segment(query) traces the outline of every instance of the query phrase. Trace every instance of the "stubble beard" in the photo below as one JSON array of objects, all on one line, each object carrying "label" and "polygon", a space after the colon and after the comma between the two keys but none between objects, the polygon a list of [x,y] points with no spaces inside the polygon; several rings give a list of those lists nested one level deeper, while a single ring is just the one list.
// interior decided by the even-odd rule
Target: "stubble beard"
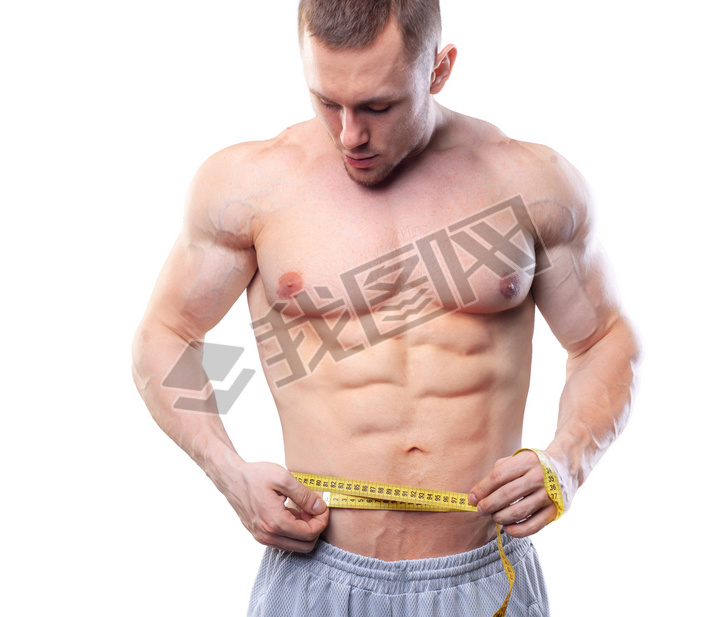
[{"label": "stubble beard", "polygon": [[344,159],[344,167],[350,179],[362,186],[368,188],[372,188],[378,186],[390,177],[394,171],[402,162],[402,159],[391,166],[388,166],[384,169],[380,170],[373,176],[362,178],[355,176],[353,170],[348,163]]},{"label": "stubble beard", "polygon": [[396,162],[389,164],[383,169],[376,171],[375,175],[366,177],[354,176],[355,172],[345,160],[343,161],[346,172],[351,180],[364,187],[371,188],[378,186],[390,178],[403,163],[415,153],[422,140],[418,137],[408,150],[407,148],[407,153],[400,157]]},{"label": "stubble beard", "polygon": [[[367,188],[375,187],[381,184],[390,178],[407,159],[420,154],[425,148],[428,143],[422,143],[426,136],[417,134],[411,145],[406,149],[404,154],[397,159],[394,163],[387,165],[383,170],[378,170],[374,176],[362,177],[353,174],[356,172],[351,168],[345,159],[343,161],[346,172],[351,179],[358,184]],[[428,121],[426,116],[420,124],[425,125]]]}]

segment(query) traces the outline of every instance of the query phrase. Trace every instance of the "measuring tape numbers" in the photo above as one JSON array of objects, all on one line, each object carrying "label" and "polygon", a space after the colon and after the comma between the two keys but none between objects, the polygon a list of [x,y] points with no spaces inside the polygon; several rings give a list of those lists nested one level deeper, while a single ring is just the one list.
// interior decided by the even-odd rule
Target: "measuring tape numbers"
[{"label": "measuring tape numbers", "polygon": [[[332,508],[369,509],[436,512],[477,512],[477,507],[469,503],[468,494],[400,485],[333,477],[306,473],[292,473],[296,478],[311,490],[322,493],[323,500]],[[556,521],[564,512],[564,504],[558,477],[551,463],[545,454],[540,450],[522,448],[514,454],[527,450],[534,452],[538,457],[542,468],[545,488],[557,509]],[[500,525],[496,524],[498,547],[500,556],[509,584],[509,589],[504,601],[493,617],[504,617],[508,606],[515,580],[515,572],[504,551],[501,534]]]}]

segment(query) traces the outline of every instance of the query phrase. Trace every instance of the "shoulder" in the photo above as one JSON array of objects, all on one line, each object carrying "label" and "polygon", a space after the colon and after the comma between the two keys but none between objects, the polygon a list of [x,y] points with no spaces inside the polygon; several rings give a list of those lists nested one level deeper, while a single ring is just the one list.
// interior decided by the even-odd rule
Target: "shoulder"
[{"label": "shoulder", "polygon": [[485,157],[495,169],[495,176],[499,178],[506,193],[521,196],[545,245],[551,245],[585,241],[593,229],[594,205],[592,194],[587,180],[564,156],[545,145],[512,139],[497,131],[492,133],[490,141],[484,144]]},{"label": "shoulder", "polygon": [[218,199],[235,198],[250,199],[275,184],[277,178],[290,177],[295,165],[305,158],[301,141],[301,134],[306,132],[306,127],[300,124],[286,129],[276,136],[268,140],[240,143],[224,148],[207,159],[199,168],[190,186],[190,194],[200,194],[206,199]]},{"label": "shoulder", "polygon": [[268,212],[280,201],[286,201],[280,197],[282,192],[291,192],[292,179],[300,173],[300,167],[306,158],[300,135],[308,129],[301,124],[288,128],[274,138],[263,141],[247,142],[236,144],[223,149],[209,157],[199,168],[191,181],[185,205],[185,225],[199,235],[210,235],[227,241],[242,248],[252,245],[262,218]]},{"label": "shoulder", "polygon": [[471,177],[479,178],[478,189],[500,200],[520,196],[526,205],[536,228],[546,246],[575,242],[586,241],[593,228],[594,206],[590,188],[584,176],[563,156],[548,146],[511,138],[496,126],[486,121],[452,113],[449,146],[461,152],[461,158],[464,169]]},{"label": "shoulder", "polygon": [[528,152],[527,159],[531,158],[532,177],[525,189],[524,199],[539,231],[547,246],[558,244],[582,244],[590,238],[594,228],[595,208],[591,189],[585,177],[563,156],[554,150],[544,145],[521,142],[520,146]]}]

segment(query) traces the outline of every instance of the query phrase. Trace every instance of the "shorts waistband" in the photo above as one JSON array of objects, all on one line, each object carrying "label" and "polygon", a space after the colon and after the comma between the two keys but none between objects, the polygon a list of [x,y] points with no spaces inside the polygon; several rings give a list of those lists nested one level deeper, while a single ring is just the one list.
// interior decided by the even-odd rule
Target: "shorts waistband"
[{"label": "shorts waistband", "polygon": [[[310,569],[316,575],[359,588],[386,593],[411,593],[417,590],[443,589],[504,573],[504,569],[499,554],[497,540],[468,552],[440,557],[411,560],[389,561],[354,554],[319,540],[313,552],[304,557],[311,562]],[[503,534],[504,551],[514,566],[532,547],[531,540],[515,538]]]}]

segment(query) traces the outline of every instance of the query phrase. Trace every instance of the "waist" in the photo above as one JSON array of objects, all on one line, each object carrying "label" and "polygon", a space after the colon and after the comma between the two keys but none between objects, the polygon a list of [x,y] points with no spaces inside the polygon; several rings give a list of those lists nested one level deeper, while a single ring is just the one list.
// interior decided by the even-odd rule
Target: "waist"
[{"label": "waist", "polygon": [[425,512],[347,509],[331,509],[329,523],[321,537],[331,545],[357,555],[389,561],[433,558],[462,553],[484,546],[496,538],[494,522],[491,517],[479,516],[473,512]]},{"label": "waist", "polygon": [[[344,508],[331,508],[328,525],[322,536],[325,541],[350,552],[387,561],[436,557],[465,552],[485,545],[496,537],[494,521],[490,516],[480,516],[475,512],[432,512],[426,511],[353,509],[349,506]],[[389,454],[386,447],[371,439],[362,447],[354,441],[341,448],[339,464],[325,466],[325,460],[319,463],[287,460],[289,469],[343,478],[352,478],[370,482],[406,485],[466,494],[489,471],[500,456],[509,456],[509,446],[499,446],[496,439],[492,444],[473,443],[470,448],[464,444],[452,451],[425,452],[417,451]],[[325,459],[329,453],[324,449],[319,453]]]}]

